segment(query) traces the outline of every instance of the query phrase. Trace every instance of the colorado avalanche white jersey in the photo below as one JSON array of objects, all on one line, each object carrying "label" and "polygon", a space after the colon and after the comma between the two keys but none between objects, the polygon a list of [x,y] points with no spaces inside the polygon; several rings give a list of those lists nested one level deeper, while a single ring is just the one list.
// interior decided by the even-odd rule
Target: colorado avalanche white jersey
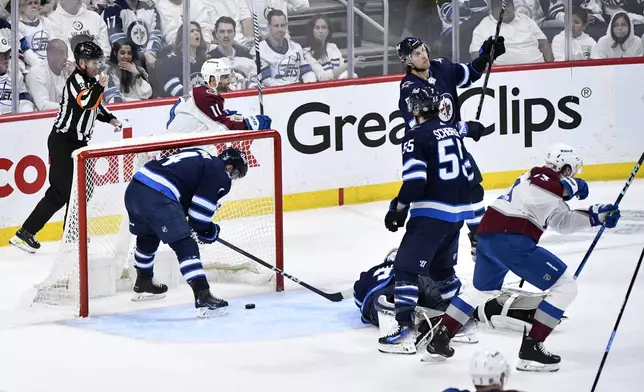
[{"label": "colorado avalanche white jersey", "polygon": [[293,41],[285,39],[282,47],[278,48],[274,47],[270,44],[268,38],[259,44],[260,55],[262,66],[260,80],[264,86],[280,86],[298,83],[300,80],[305,83],[314,82],[317,80],[310,64],[305,60],[302,48],[300,45]]},{"label": "colorado avalanche white jersey", "polygon": [[[586,211],[571,210],[564,199],[564,187],[559,173],[547,167],[535,167],[518,178],[515,183],[506,194],[498,198],[487,210],[481,222],[477,233],[513,233],[526,235],[538,242],[540,237],[549,226],[563,234],[570,233],[591,227],[589,216]],[[575,181],[569,178],[562,181]]]}]

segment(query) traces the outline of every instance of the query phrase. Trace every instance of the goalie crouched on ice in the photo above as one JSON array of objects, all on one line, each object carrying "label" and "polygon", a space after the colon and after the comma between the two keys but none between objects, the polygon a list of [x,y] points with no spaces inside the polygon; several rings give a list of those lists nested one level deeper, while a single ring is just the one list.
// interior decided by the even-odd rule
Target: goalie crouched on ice
[{"label": "goalie crouched on ice", "polygon": [[206,317],[221,313],[229,303],[212,295],[201,263],[198,245],[192,236],[192,230],[202,243],[214,243],[218,237],[221,228],[211,221],[218,207],[218,201],[229,193],[233,180],[244,177],[248,170],[248,162],[244,153],[234,148],[225,149],[218,157],[198,148],[189,148],[160,160],[152,160],[136,172],[125,193],[125,205],[128,213],[131,233],[136,236],[135,267],[137,274],[132,300],[139,300],[163,298],[168,289],[166,285],[157,283],[153,277],[154,257],[161,241],[169,245],[177,256],[182,274],[193,290],[198,317]]}]

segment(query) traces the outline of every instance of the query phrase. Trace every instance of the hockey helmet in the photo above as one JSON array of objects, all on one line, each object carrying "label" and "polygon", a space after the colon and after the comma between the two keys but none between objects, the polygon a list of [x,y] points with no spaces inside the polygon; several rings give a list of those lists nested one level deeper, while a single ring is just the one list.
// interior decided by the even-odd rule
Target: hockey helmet
[{"label": "hockey helmet", "polygon": [[223,161],[224,165],[232,165],[233,169],[230,173],[231,178],[235,180],[238,179],[243,178],[246,174],[248,170],[248,161],[245,153],[238,149],[230,147],[223,151],[218,157]]},{"label": "hockey helmet", "polygon": [[429,48],[419,39],[415,37],[407,37],[397,44],[396,48],[399,59],[401,62],[407,65],[411,65],[411,57],[413,52],[420,46],[424,46],[429,56]]},{"label": "hockey helmet", "polygon": [[479,351],[472,359],[470,366],[470,375],[473,383],[476,387],[487,386],[498,386],[502,387],[508,380],[510,373],[510,368],[507,362],[503,356],[499,351]]},{"label": "hockey helmet", "polygon": [[5,37],[1,37],[0,40],[0,54],[4,54],[9,55],[11,51],[11,47],[9,42]]},{"label": "hockey helmet", "polygon": [[74,49],[74,57],[77,63],[78,63],[80,59],[90,60],[91,59],[97,59],[99,60],[103,58],[104,54],[103,50],[99,45],[92,41],[85,41],[77,44]]},{"label": "hockey helmet", "polygon": [[433,86],[425,86],[424,87],[414,88],[411,93],[408,99],[408,110],[412,113],[418,112],[425,116],[433,112],[437,112],[439,110],[440,102],[440,94]]},{"label": "hockey helmet", "polygon": [[567,166],[570,168],[570,174],[566,177],[572,177],[582,172],[583,164],[582,160],[576,153],[572,147],[562,143],[557,143],[550,148],[546,156],[545,161],[548,167],[552,168],[554,170],[563,174],[564,170]]},{"label": "hockey helmet", "polygon": [[[230,63],[227,59],[221,58],[219,59],[209,59],[204,62],[201,68],[201,74],[203,78],[205,86],[212,89],[216,89],[219,84],[221,77],[231,74],[231,68]],[[215,87],[211,87],[209,84],[211,76],[215,77],[216,84]]]}]

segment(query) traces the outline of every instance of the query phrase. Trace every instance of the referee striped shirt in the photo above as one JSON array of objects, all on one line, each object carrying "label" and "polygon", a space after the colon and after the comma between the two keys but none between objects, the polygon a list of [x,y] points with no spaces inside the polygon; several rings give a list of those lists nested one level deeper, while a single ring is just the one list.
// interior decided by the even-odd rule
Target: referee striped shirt
[{"label": "referee striped shirt", "polygon": [[66,134],[72,140],[76,141],[89,142],[92,137],[95,120],[108,123],[112,120],[116,118],[102,103],[104,87],[99,84],[95,78],[90,78],[80,71],[76,69],[67,80],[63,92],[58,113],[53,128],[55,132]]}]

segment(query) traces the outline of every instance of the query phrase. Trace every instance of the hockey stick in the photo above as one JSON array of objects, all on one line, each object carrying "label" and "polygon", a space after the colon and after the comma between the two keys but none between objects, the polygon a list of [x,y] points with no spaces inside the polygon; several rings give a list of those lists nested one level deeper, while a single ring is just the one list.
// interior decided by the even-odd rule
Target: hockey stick
[{"label": "hockey stick", "polygon": [[257,13],[255,11],[255,7],[254,0],[252,0],[253,24],[254,35],[255,57],[256,70],[257,74],[256,79],[257,83],[258,95],[260,110],[260,114],[263,115],[264,113],[263,96],[263,88],[260,80],[261,70],[261,61],[259,49],[260,37],[258,19]]},{"label": "hockey stick", "polygon": [[505,12],[506,8],[506,0],[502,0],[501,9],[498,22],[497,23],[495,35],[492,47],[490,53],[490,60],[486,72],[482,89],[481,96],[477,110],[476,117],[477,122],[480,118],[481,114],[484,100],[486,95],[486,91],[491,71],[492,66],[494,59],[495,45],[499,37],[502,23],[503,16]]},{"label": "hockey stick", "polygon": [[598,383],[599,379],[605,363],[610,350],[622,317],[633,287],[639,272],[640,267],[644,258],[644,248],[643,248],[630,283],[617,319],[611,334],[603,356],[598,370],[591,389],[591,392],[594,392]]},{"label": "hockey stick", "polygon": [[276,267],[243,250],[226,241],[221,238],[217,238],[217,241],[229,248],[254,261],[266,267],[298,284],[315,293],[333,302],[338,302],[352,297],[352,292],[348,289],[342,292],[332,293],[326,293],[306,283]]},{"label": "hockey stick", "polygon": [[[585,265],[598,242],[606,227],[603,223],[599,230],[581,262],[574,275],[574,279],[577,279]],[[643,152],[631,173],[620,193],[614,205],[617,207],[621,201],[644,161],[644,154]],[[522,288],[525,281],[522,279],[519,285],[520,288]]]},{"label": "hockey stick", "polygon": [[[617,207],[621,201],[631,184],[644,161],[644,152],[642,154],[632,171],[630,176],[623,187],[614,205]],[[596,245],[599,239],[603,233],[606,227],[603,223],[585,255],[582,261],[574,274],[574,277],[576,280],[584,267]]]}]

